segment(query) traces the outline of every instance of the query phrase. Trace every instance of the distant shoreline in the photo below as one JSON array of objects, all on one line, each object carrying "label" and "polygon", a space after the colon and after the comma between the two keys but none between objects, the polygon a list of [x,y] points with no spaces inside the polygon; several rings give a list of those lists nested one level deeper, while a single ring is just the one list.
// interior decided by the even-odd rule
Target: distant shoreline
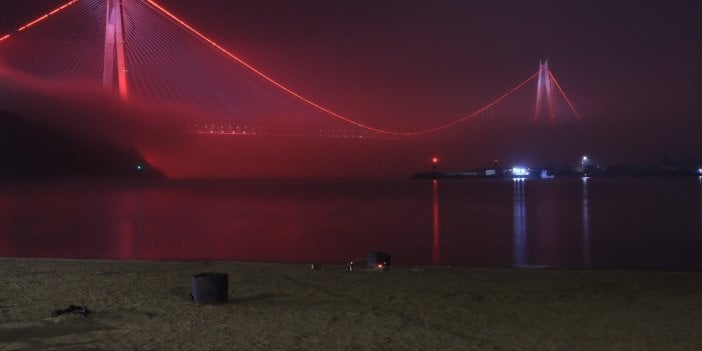
[{"label": "distant shoreline", "polygon": [[565,178],[655,178],[686,178],[702,177],[702,173],[696,171],[688,170],[676,172],[633,172],[611,173],[579,173],[575,172],[571,173],[549,173],[545,176],[537,174],[522,176],[514,176],[508,173],[487,175],[482,171],[446,172],[420,172],[412,175],[409,179],[516,179],[542,179]]}]

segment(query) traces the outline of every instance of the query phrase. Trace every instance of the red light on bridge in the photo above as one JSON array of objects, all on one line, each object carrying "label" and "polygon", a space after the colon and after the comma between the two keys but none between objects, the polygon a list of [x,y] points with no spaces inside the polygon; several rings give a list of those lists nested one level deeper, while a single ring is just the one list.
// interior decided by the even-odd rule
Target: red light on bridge
[{"label": "red light on bridge", "polygon": [[438,164],[439,162],[439,161],[438,157],[433,157],[432,160],[432,164]]},{"label": "red light on bridge", "polygon": [[[18,28],[15,32],[22,32],[35,25],[60,12],[74,4],[80,0],[72,0],[67,3],[36,19]],[[11,37],[11,34],[8,34],[0,37],[0,42],[1,42]]]},{"label": "red light on bridge", "polygon": [[46,14],[27,24],[26,25],[19,28],[18,31],[23,31],[28,28],[29,28],[38,23],[44,20],[50,16],[47,14]]},{"label": "red light on bridge", "polygon": [[499,103],[514,93],[539,75],[540,71],[538,71],[528,78],[498,98],[490,102],[481,108],[467,115],[458,119],[433,128],[411,131],[395,131],[376,128],[359,122],[334,111],[312,100],[293,90],[242,59],[189,24],[169,11],[154,0],[143,0],[147,3],[167,17],[226,56],[284,92],[298,99],[306,104],[331,116],[366,130],[377,133],[386,135],[403,136],[411,136],[428,135],[459,124],[476,117]]}]

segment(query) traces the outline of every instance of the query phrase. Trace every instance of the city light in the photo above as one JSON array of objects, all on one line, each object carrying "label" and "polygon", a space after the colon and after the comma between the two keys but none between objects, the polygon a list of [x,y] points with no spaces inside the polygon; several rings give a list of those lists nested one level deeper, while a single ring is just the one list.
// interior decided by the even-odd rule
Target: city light
[{"label": "city light", "polygon": [[529,170],[528,168],[518,167],[513,167],[511,171],[512,175],[516,177],[528,177],[529,175]]}]

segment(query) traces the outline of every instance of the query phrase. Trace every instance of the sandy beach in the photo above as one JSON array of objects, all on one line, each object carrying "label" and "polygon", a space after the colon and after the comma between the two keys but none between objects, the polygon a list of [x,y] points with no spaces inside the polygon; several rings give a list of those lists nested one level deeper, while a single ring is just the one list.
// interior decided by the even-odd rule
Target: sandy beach
[{"label": "sandy beach", "polygon": [[[161,262],[12,259],[0,259],[0,350],[130,350],[337,349],[562,350],[566,349],[671,350],[702,349],[702,273],[490,269],[398,267],[386,272],[346,271],[340,266],[324,266],[319,270],[311,270],[308,265],[221,262]],[[193,305],[189,297],[191,276],[201,272],[221,272],[230,275],[229,303],[211,306]],[[75,315],[51,316],[53,311],[71,305],[85,305],[93,312],[86,317]]]}]

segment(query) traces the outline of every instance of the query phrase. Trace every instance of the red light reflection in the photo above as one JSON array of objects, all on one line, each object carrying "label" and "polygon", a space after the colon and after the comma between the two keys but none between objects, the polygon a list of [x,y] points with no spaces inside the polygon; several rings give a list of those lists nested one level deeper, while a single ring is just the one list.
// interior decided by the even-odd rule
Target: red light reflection
[{"label": "red light reflection", "polygon": [[432,184],[433,196],[432,208],[433,210],[433,243],[432,247],[433,249],[432,262],[434,266],[441,266],[440,249],[440,242],[439,209],[438,180],[434,179]]}]

